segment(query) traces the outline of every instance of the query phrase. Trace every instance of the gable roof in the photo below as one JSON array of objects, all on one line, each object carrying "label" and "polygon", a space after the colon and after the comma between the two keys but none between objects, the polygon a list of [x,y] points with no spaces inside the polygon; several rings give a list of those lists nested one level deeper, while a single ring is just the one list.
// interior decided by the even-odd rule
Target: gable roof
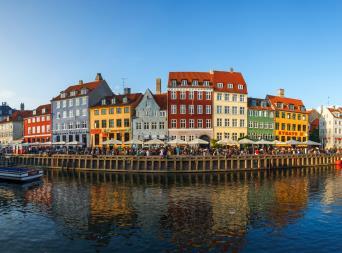
[{"label": "gable roof", "polygon": [[[85,88],[89,90],[87,91],[91,91],[94,90],[102,84],[102,82],[106,82],[103,80],[96,80],[94,81],[70,86],[59,94],[59,95],[52,99],[53,101],[58,100],[69,98],[79,97],[80,96],[85,96],[81,94],[80,91]],[[72,92],[74,91],[78,92],[74,95],[76,96],[70,96],[71,91]],[[61,94],[64,93],[66,94],[65,98],[61,98]]]},{"label": "gable roof", "polygon": [[[35,109],[36,113],[34,116],[33,113],[34,109],[32,112],[32,115],[31,115],[27,117],[36,116],[51,114],[51,104],[44,104],[46,105],[41,105]],[[45,109],[45,113],[43,113],[43,109]]]},{"label": "gable roof", "polygon": [[[246,83],[241,73],[232,71],[213,71],[209,72],[169,72],[169,78],[168,87],[172,87],[172,80],[176,80],[179,87],[182,80],[188,80],[188,86],[180,86],[183,87],[192,86],[192,81],[197,79],[199,87],[203,86],[203,81],[209,81],[210,83],[209,87],[214,88],[214,90],[225,92],[230,92],[234,93],[247,94],[248,92]],[[217,83],[224,83],[222,88],[217,87]],[[233,88],[228,88],[228,84],[233,84]],[[238,89],[238,85],[242,85],[243,87],[242,89]]]},{"label": "gable roof", "polygon": [[3,123],[18,121],[20,121],[24,118],[32,116],[32,111],[30,110],[26,110],[22,111],[17,111],[13,112],[13,114],[12,115],[7,117],[1,121],[0,120],[0,124]]},{"label": "gable roof", "polygon": [[164,93],[160,94],[155,94],[154,97],[155,100],[158,105],[159,105],[161,111],[162,110],[167,110],[167,93]]},{"label": "gable roof", "polygon": [[[293,112],[302,113],[307,113],[306,111],[302,111],[301,109],[304,105],[302,101],[303,100],[284,97],[269,95],[267,95],[266,98],[269,99],[270,102],[273,108],[277,110]],[[277,107],[277,103],[281,103],[283,104],[283,108],[281,108]],[[291,110],[289,107],[290,104],[294,105],[294,110]]]},{"label": "gable roof", "polygon": [[334,117],[337,118],[341,119],[342,117],[342,107],[335,108],[333,107],[328,107],[327,110],[328,108],[329,112],[331,112]]}]

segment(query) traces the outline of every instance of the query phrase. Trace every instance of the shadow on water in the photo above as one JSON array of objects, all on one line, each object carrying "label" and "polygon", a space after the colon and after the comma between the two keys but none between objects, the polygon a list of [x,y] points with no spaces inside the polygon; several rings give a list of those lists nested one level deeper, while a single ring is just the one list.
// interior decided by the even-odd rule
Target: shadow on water
[{"label": "shadow on water", "polygon": [[[42,242],[40,247],[47,252],[74,251],[91,252],[96,251],[147,252],[239,252],[244,251],[250,242],[248,234],[261,229],[275,235],[291,224],[295,224],[303,218],[311,196],[332,199],[324,195],[327,182],[336,176],[335,168],[320,167],[288,170],[277,170],[231,173],[199,174],[125,174],[98,172],[66,171],[46,169],[43,183],[24,187],[0,183],[0,208],[1,212],[15,200],[17,209],[27,206],[32,207],[31,213],[42,215],[54,223],[55,238],[58,243],[46,245]],[[38,229],[39,224],[35,224],[32,229]],[[36,240],[40,240],[38,234]],[[17,246],[18,252],[21,246]]]}]

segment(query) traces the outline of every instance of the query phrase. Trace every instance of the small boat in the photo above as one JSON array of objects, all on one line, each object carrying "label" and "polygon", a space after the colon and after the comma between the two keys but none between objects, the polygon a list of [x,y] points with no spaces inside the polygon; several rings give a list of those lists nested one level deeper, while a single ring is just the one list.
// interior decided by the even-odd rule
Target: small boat
[{"label": "small boat", "polygon": [[1,168],[0,169],[0,180],[6,180],[19,182],[23,182],[32,181],[40,178],[44,175],[43,170],[39,170],[26,168],[6,167],[3,167]]}]

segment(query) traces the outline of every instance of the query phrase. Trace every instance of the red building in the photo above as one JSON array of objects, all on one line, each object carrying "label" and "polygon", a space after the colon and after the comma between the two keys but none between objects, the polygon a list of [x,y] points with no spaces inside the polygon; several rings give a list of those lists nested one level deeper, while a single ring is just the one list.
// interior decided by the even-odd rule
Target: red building
[{"label": "red building", "polygon": [[195,138],[200,138],[208,141],[213,138],[212,117],[212,96],[213,90],[212,77],[213,73],[209,72],[169,72],[168,89],[168,119],[169,137],[172,139],[179,139],[187,141],[190,141]]},{"label": "red building", "polygon": [[37,142],[41,143],[50,142],[51,140],[51,104],[45,104],[47,105],[42,105],[35,109],[30,117],[26,117],[24,120],[24,142],[29,143],[33,143]]}]

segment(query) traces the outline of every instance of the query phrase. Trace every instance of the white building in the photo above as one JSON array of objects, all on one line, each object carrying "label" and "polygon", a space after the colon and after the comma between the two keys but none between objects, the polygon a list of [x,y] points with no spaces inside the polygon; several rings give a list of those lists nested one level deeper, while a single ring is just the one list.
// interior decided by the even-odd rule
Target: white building
[{"label": "white building", "polygon": [[319,123],[319,130],[320,128],[319,134],[321,142],[324,146],[326,148],[342,148],[342,107],[338,107],[332,106],[334,107],[321,107],[321,117]]}]

